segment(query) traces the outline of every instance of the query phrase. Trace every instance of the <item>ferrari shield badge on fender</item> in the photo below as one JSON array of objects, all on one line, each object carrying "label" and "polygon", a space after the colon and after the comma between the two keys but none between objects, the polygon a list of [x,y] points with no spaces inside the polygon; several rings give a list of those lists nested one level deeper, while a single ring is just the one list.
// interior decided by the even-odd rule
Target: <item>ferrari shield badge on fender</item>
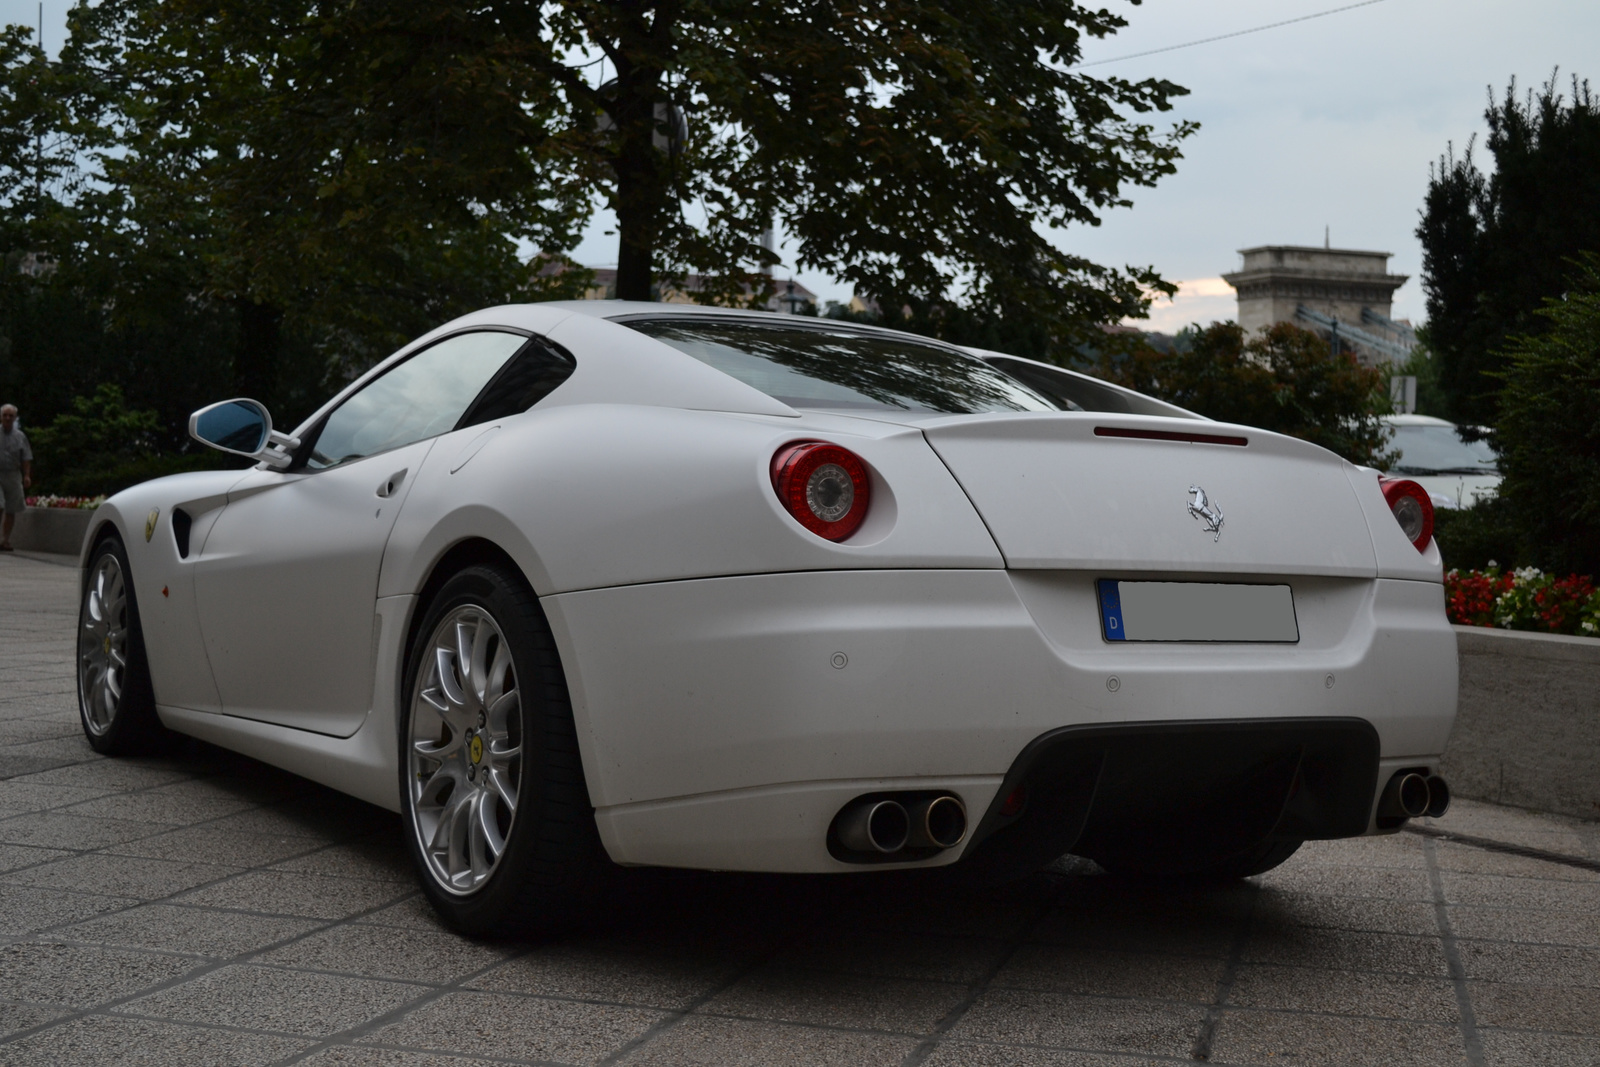
[{"label": "ferrari shield badge on fender", "polygon": [[1187,511],[1202,522],[1205,532],[1214,534],[1214,542],[1220,541],[1220,532],[1224,522],[1224,515],[1219,506],[1209,500],[1203,488],[1192,484],[1187,491],[1195,498],[1188,504]]},{"label": "ferrari shield badge on fender", "polygon": [[148,543],[152,539],[160,512],[160,508],[152,508],[147,517],[145,527],[145,538]]}]

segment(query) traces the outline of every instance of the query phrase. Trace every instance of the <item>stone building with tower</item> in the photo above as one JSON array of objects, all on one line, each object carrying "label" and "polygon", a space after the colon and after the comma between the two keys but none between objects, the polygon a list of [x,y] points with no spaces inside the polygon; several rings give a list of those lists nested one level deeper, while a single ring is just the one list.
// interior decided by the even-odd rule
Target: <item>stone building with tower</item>
[{"label": "stone building with tower", "polygon": [[1407,280],[1407,276],[1387,273],[1387,261],[1392,253],[1284,245],[1241,249],[1241,269],[1221,276],[1237,293],[1239,325],[1249,334],[1279,322],[1290,322],[1324,335],[1341,350],[1353,352],[1364,365],[1405,362],[1416,342],[1410,322],[1391,320],[1393,293]]}]

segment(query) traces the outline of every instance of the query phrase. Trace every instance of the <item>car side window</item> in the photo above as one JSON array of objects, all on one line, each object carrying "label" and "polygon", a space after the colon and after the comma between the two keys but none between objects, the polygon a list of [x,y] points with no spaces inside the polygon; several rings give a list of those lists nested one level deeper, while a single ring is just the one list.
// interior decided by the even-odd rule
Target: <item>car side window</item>
[{"label": "car side window", "polygon": [[461,428],[523,413],[564,382],[575,370],[575,361],[569,354],[551,342],[536,337],[528,342],[485,388],[459,423]]},{"label": "car side window", "polygon": [[324,469],[453,430],[486,386],[528,340],[524,336],[496,331],[475,331],[446,338],[398,364],[348,398],[326,418],[305,465],[312,469]]}]

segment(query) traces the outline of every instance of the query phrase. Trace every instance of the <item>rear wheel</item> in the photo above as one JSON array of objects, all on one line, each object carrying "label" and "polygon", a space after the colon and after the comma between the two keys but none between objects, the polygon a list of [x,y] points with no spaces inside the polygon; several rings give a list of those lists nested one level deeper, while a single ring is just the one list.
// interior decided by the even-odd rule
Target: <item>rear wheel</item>
[{"label": "rear wheel", "polygon": [[125,550],[114,534],[98,542],[91,556],[81,597],[78,628],[77,675],[81,722],[90,745],[101,754],[117,756],[149,751],[166,736],[157,716],[135,595]]},{"label": "rear wheel", "polygon": [[400,767],[411,851],[429,899],[449,924],[470,935],[546,934],[570,925],[592,907],[596,885],[609,865],[600,846],[580,762],[568,693],[552,635],[535,597],[519,576],[493,566],[472,566],[449,579],[429,606],[409,655]]}]

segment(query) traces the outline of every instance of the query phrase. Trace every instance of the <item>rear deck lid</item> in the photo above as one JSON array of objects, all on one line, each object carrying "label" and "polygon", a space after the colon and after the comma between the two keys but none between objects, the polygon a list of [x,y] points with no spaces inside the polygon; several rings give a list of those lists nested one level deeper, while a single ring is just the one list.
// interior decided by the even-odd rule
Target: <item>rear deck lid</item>
[{"label": "rear deck lid", "polygon": [[921,422],[926,437],[959,482],[990,529],[1010,568],[1091,569],[1110,575],[1139,572],[1375,576],[1376,560],[1367,525],[1341,459],[1324,449],[1278,434],[1229,424],[1096,413],[1018,414],[949,417]]}]

